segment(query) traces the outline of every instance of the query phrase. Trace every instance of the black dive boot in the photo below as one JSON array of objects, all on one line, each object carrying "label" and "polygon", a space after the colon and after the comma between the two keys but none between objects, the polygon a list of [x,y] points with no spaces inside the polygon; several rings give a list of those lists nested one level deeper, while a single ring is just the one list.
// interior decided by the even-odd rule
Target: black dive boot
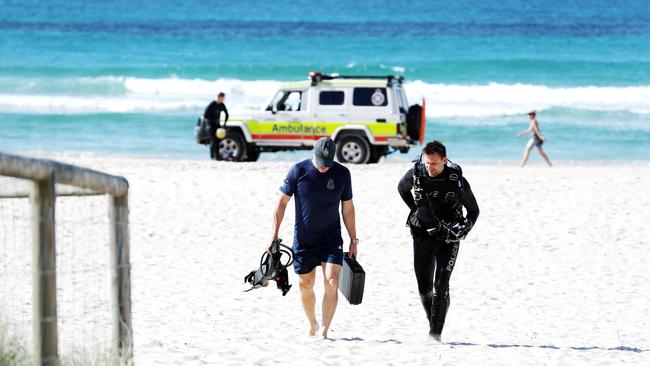
[{"label": "black dive boot", "polygon": [[433,296],[434,298],[433,292],[424,295],[420,294],[421,301],[426,313],[427,319],[430,323],[431,319],[431,313],[433,301]]},{"label": "black dive boot", "polygon": [[430,330],[429,335],[439,342],[441,341],[441,334],[444,326],[446,315],[450,305],[450,300],[448,292],[447,292],[444,297],[439,295],[434,295],[432,305],[430,323]]}]

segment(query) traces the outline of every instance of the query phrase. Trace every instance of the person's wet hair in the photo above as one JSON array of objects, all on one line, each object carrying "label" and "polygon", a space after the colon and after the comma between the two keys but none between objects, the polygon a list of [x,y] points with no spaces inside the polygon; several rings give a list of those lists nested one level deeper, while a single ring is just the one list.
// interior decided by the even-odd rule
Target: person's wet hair
[{"label": "person's wet hair", "polygon": [[218,94],[218,97],[225,97],[225,93],[221,92]]},{"label": "person's wet hair", "polygon": [[433,140],[433,141],[427,143],[423,149],[422,152],[427,155],[436,154],[443,158],[446,157],[446,148],[441,142],[437,140]]}]

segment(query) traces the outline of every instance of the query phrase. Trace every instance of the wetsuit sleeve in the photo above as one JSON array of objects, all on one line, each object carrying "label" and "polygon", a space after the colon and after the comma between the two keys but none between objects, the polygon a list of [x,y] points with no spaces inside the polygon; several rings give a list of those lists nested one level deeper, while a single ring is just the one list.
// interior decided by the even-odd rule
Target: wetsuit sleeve
[{"label": "wetsuit sleeve", "polygon": [[227,109],[224,103],[223,106],[223,110],[225,114],[225,118],[224,124],[225,126],[225,122],[226,124],[229,118],[229,114]]},{"label": "wetsuit sleeve", "polygon": [[341,200],[343,201],[347,201],[352,199],[353,198],[351,181],[351,176],[349,170],[345,169],[344,182],[344,186],[343,191],[341,195]]},{"label": "wetsuit sleeve", "polygon": [[469,184],[467,180],[463,176],[463,194],[461,202],[464,207],[466,208],[467,212],[467,219],[469,219],[473,225],[475,224],[479,215],[479,207]]},{"label": "wetsuit sleeve", "polygon": [[416,205],[413,197],[411,193],[413,182],[413,168],[411,168],[400,180],[398,184],[398,191],[401,197],[408,207],[412,210],[416,210]]},{"label": "wetsuit sleeve", "polygon": [[292,196],[295,192],[297,187],[297,167],[293,166],[288,173],[283,183],[280,187],[280,191],[288,196]]}]

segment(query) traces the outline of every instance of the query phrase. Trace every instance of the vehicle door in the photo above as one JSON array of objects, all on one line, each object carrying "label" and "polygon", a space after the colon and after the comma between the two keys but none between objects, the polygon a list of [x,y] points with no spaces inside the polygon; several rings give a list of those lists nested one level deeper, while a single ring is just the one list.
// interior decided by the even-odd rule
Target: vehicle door
[{"label": "vehicle door", "polygon": [[314,124],[312,129],[313,133],[313,139],[317,139],[324,136],[332,136],[337,127],[351,122],[348,109],[349,105],[350,92],[350,88],[344,88],[333,86],[326,86],[314,90],[314,101],[315,107]]},{"label": "vehicle door", "polygon": [[264,140],[271,140],[294,144],[302,144],[304,132],[303,122],[307,117],[306,104],[303,95],[306,94],[303,90],[279,90],[264,111],[257,116],[256,121],[256,132],[253,139]]}]

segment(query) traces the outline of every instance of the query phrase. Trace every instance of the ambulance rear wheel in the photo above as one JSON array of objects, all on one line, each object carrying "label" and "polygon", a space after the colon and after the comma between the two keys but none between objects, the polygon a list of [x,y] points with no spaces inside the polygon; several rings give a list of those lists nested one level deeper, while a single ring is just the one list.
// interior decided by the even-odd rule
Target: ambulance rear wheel
[{"label": "ambulance rear wheel", "polygon": [[240,133],[233,131],[227,131],[226,136],[220,141],[219,148],[219,153],[222,155],[224,160],[239,161],[243,161],[245,155],[246,149],[246,145],[244,140]]},{"label": "ambulance rear wheel", "polygon": [[342,163],[359,164],[367,164],[371,154],[369,142],[364,138],[356,135],[347,135],[338,139],[336,153],[338,161]]},{"label": "ambulance rear wheel", "polygon": [[368,161],[369,164],[373,164],[378,163],[382,156],[383,156],[387,155],[388,149],[386,146],[372,146],[371,149],[371,155]]},{"label": "ambulance rear wheel", "polygon": [[261,153],[260,149],[252,144],[249,144],[247,148],[246,156],[245,161],[252,162],[256,162],[259,158]]}]

